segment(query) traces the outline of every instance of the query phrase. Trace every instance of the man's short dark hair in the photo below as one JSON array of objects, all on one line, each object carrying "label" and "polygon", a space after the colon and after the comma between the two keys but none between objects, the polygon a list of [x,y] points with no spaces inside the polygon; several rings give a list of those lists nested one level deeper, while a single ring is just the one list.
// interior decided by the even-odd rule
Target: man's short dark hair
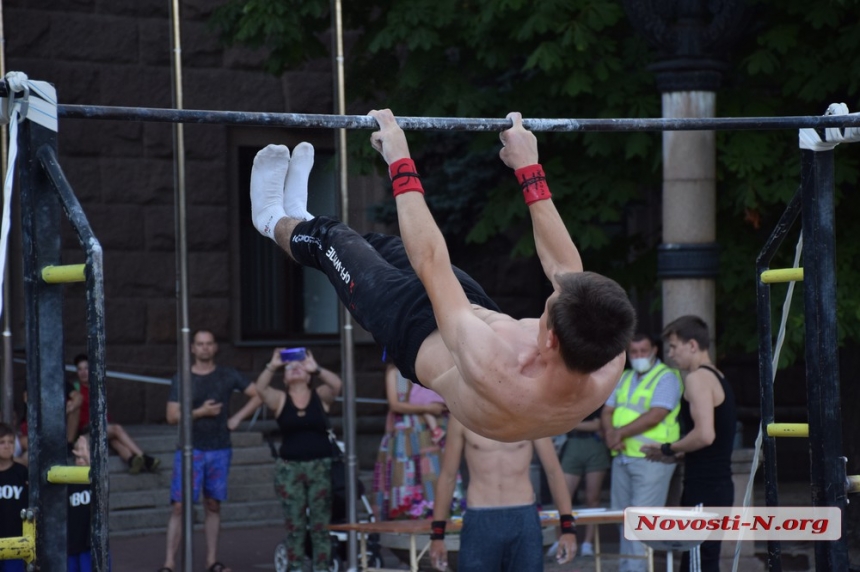
[{"label": "man's short dark hair", "polygon": [[77,367],[81,362],[85,361],[89,361],[87,355],[82,353],[75,356],[73,360],[75,367]]},{"label": "man's short dark hair", "polygon": [[0,438],[5,437],[10,435],[15,436],[16,433],[12,426],[6,423],[0,422]]},{"label": "man's short dark hair", "polygon": [[697,316],[693,315],[686,315],[680,317],[673,321],[664,328],[662,335],[663,338],[668,338],[674,334],[677,338],[683,342],[694,340],[697,342],[700,350],[708,351],[710,343],[708,327],[704,320]]},{"label": "man's short dark hair", "polygon": [[637,332],[633,334],[631,339],[631,343],[644,341],[648,340],[651,346],[655,346],[656,344],[654,339],[649,335],[645,333],[641,332]]},{"label": "man's short dark hair", "polygon": [[567,367],[572,370],[588,373],[598,370],[618,355],[626,350],[632,337],[636,322],[636,315],[625,291],[614,280],[592,272],[573,272],[555,276],[559,287],[559,294],[548,310],[547,325],[559,339],[561,355]]},{"label": "man's short dark hair", "polygon": [[201,333],[207,333],[211,335],[214,338],[212,339],[217,341],[215,336],[213,332],[211,330],[204,328],[200,328],[193,331],[190,339],[193,344],[196,340],[196,336]]}]

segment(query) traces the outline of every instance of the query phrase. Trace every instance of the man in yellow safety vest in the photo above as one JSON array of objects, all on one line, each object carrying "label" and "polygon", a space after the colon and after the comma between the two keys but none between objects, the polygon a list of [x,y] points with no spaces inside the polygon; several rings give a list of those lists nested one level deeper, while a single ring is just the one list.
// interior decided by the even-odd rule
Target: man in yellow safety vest
[{"label": "man in yellow safety vest", "polygon": [[[605,441],[614,456],[611,472],[611,506],[613,510],[621,510],[631,506],[665,506],[674,465],[650,462],[641,450],[643,446],[673,442],[680,437],[679,415],[682,384],[679,373],[657,359],[657,347],[648,335],[637,332],[628,347],[628,358],[631,368],[625,370],[602,412],[601,421],[605,434]],[[626,539],[621,535],[620,553],[634,558],[621,558],[619,572],[644,572],[647,567],[644,544]]]}]

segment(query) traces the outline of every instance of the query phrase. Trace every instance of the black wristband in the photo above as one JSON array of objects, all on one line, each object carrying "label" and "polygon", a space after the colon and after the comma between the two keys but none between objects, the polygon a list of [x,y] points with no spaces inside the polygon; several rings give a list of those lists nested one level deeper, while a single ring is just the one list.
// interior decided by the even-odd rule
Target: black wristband
[{"label": "black wristband", "polygon": [[431,529],[430,540],[444,540],[447,521],[432,521],[431,525]]},{"label": "black wristband", "polygon": [[576,534],[576,528],[575,519],[572,515],[566,514],[568,515],[560,515],[559,519],[560,523],[561,533],[564,534]]},{"label": "black wristband", "polygon": [[661,451],[663,455],[668,456],[675,456],[676,452],[671,448],[671,444],[669,443],[665,443],[661,445]]}]

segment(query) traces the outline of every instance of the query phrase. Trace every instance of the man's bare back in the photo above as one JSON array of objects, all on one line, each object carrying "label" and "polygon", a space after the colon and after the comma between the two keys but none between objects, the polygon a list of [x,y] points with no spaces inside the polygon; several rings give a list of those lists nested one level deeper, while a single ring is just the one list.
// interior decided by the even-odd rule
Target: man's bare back
[{"label": "man's bare back", "polygon": [[[562,368],[551,368],[541,358],[538,348],[539,319],[514,319],[504,314],[473,306],[474,314],[488,325],[510,350],[499,355],[497,359],[506,360],[509,364],[494,371],[495,375],[483,375],[484,371],[465,379],[438,330],[426,339],[419,350],[416,362],[416,372],[422,384],[444,396],[449,410],[467,428],[491,439],[508,442],[534,439],[568,432],[589,414],[603,405],[615,387],[623,371],[625,360],[623,352],[600,370],[586,374]],[[459,352],[469,352],[471,346],[466,345]]]}]

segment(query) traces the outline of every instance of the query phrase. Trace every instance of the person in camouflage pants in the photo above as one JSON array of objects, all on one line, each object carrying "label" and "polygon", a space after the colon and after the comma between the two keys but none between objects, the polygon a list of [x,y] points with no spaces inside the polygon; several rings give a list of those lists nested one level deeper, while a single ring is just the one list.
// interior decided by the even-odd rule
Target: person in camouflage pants
[{"label": "person in camouflage pants", "polygon": [[331,513],[330,475],[331,467],[331,457],[300,462],[277,459],[275,470],[275,490],[283,508],[286,524],[286,544],[289,563],[300,571],[305,547],[305,532],[310,532],[313,549],[313,570],[327,570],[331,550],[328,529]]}]

